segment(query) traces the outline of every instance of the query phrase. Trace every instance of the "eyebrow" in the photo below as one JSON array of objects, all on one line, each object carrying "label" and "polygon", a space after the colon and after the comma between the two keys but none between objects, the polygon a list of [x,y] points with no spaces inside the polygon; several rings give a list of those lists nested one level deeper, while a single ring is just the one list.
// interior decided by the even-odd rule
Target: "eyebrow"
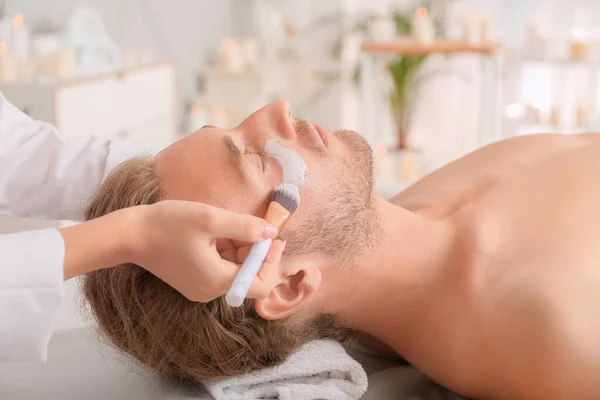
[{"label": "eyebrow", "polygon": [[238,147],[230,136],[224,136],[223,139],[224,143],[228,150],[230,154],[232,161],[237,169],[240,175],[245,176],[242,161],[242,155]]}]

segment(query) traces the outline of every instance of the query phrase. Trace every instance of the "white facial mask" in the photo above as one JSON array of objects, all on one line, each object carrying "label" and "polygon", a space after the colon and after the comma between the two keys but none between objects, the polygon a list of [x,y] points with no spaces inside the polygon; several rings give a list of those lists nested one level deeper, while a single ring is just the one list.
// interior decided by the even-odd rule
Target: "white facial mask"
[{"label": "white facial mask", "polygon": [[306,182],[306,177],[308,169],[304,160],[296,151],[281,144],[274,140],[267,140],[264,147],[264,152],[274,158],[280,165],[282,170],[284,183],[288,183],[297,186]]}]

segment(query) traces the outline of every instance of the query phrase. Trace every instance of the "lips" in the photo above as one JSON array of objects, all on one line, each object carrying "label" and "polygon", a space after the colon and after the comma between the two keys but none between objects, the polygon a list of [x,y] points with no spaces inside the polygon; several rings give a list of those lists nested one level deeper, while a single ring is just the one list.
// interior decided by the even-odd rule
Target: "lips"
[{"label": "lips", "polygon": [[325,147],[328,147],[328,134],[329,136],[327,129],[317,124],[313,124]]}]

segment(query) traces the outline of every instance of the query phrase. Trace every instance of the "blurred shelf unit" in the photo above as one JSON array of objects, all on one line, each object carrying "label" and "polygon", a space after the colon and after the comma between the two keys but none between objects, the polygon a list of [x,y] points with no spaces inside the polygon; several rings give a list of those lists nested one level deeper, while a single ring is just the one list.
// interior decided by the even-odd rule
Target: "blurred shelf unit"
[{"label": "blurred shelf unit", "polygon": [[43,82],[17,83],[0,83],[0,90],[9,101],[35,119],[54,124],[64,139],[70,139],[90,135],[102,136],[113,139],[127,140],[141,145],[161,148],[177,139],[177,118],[176,79],[174,66],[166,61],[122,70],[111,73]]},{"label": "blurred shelf unit", "polygon": [[515,136],[534,133],[554,133],[569,134],[589,132],[600,132],[600,61],[571,58],[548,58],[522,57],[515,60],[514,74],[517,78],[513,83],[511,101],[507,101],[504,112],[505,128],[505,136]]},{"label": "blurred shelf unit", "polygon": [[570,134],[588,132],[600,132],[600,38],[591,26],[575,24],[569,28],[569,33],[554,28],[549,20],[539,16],[531,19],[526,30],[526,39],[522,48],[516,49],[511,67],[510,80],[507,84],[507,91],[512,93],[506,97],[504,113],[505,136],[515,136],[533,133],[553,133]]},{"label": "blurred shelf unit", "polygon": [[218,67],[207,67],[201,74],[203,90],[196,97],[191,107],[187,128],[187,132],[192,132],[204,125],[213,125],[219,127],[229,127],[237,125],[249,115],[261,107],[277,99],[285,99],[291,103],[295,110],[308,98],[322,86],[320,71],[305,63],[299,62],[283,62],[276,65],[268,65],[236,72],[231,72]]},{"label": "blurred shelf unit", "polygon": [[[92,135],[101,136],[112,139],[120,139],[139,144],[143,149],[160,149],[177,139],[176,102],[176,90],[175,71],[173,65],[165,62],[128,69],[113,73],[45,83],[0,83],[0,90],[9,101],[35,119],[54,124],[65,140]],[[68,221],[54,221],[35,219],[19,219],[0,216],[0,233],[6,233],[68,225]]]}]

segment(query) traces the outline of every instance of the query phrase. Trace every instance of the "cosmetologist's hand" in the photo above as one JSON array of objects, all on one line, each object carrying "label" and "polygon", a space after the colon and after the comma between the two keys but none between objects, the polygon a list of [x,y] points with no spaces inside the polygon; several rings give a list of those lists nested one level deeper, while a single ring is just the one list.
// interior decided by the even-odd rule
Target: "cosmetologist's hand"
[{"label": "cosmetologist's hand", "polygon": [[[200,302],[207,302],[225,294],[228,290],[238,271],[239,265],[222,257],[217,247],[218,239],[231,239],[235,241],[251,243],[278,236],[277,229],[262,219],[254,216],[236,213],[202,203],[172,200],[167,200],[147,206],[143,206],[137,223],[139,235],[131,252],[132,261],[149,271],[173,287],[190,300]],[[277,272],[284,248],[284,242],[275,240],[263,265],[248,294],[249,298],[266,298],[271,290],[268,283]]]},{"label": "cosmetologist's hand", "polygon": [[[234,242],[248,244],[270,238],[276,238],[278,231],[256,216],[235,213],[202,203],[172,200],[166,200],[154,204],[127,208],[75,225],[59,229],[64,243],[64,280],[93,271],[129,263],[134,263],[146,269],[170,285],[192,301],[207,302],[227,293],[245,257],[237,256]],[[275,240],[248,294],[248,298],[266,298],[277,281],[279,265],[284,247],[283,241]]]}]

